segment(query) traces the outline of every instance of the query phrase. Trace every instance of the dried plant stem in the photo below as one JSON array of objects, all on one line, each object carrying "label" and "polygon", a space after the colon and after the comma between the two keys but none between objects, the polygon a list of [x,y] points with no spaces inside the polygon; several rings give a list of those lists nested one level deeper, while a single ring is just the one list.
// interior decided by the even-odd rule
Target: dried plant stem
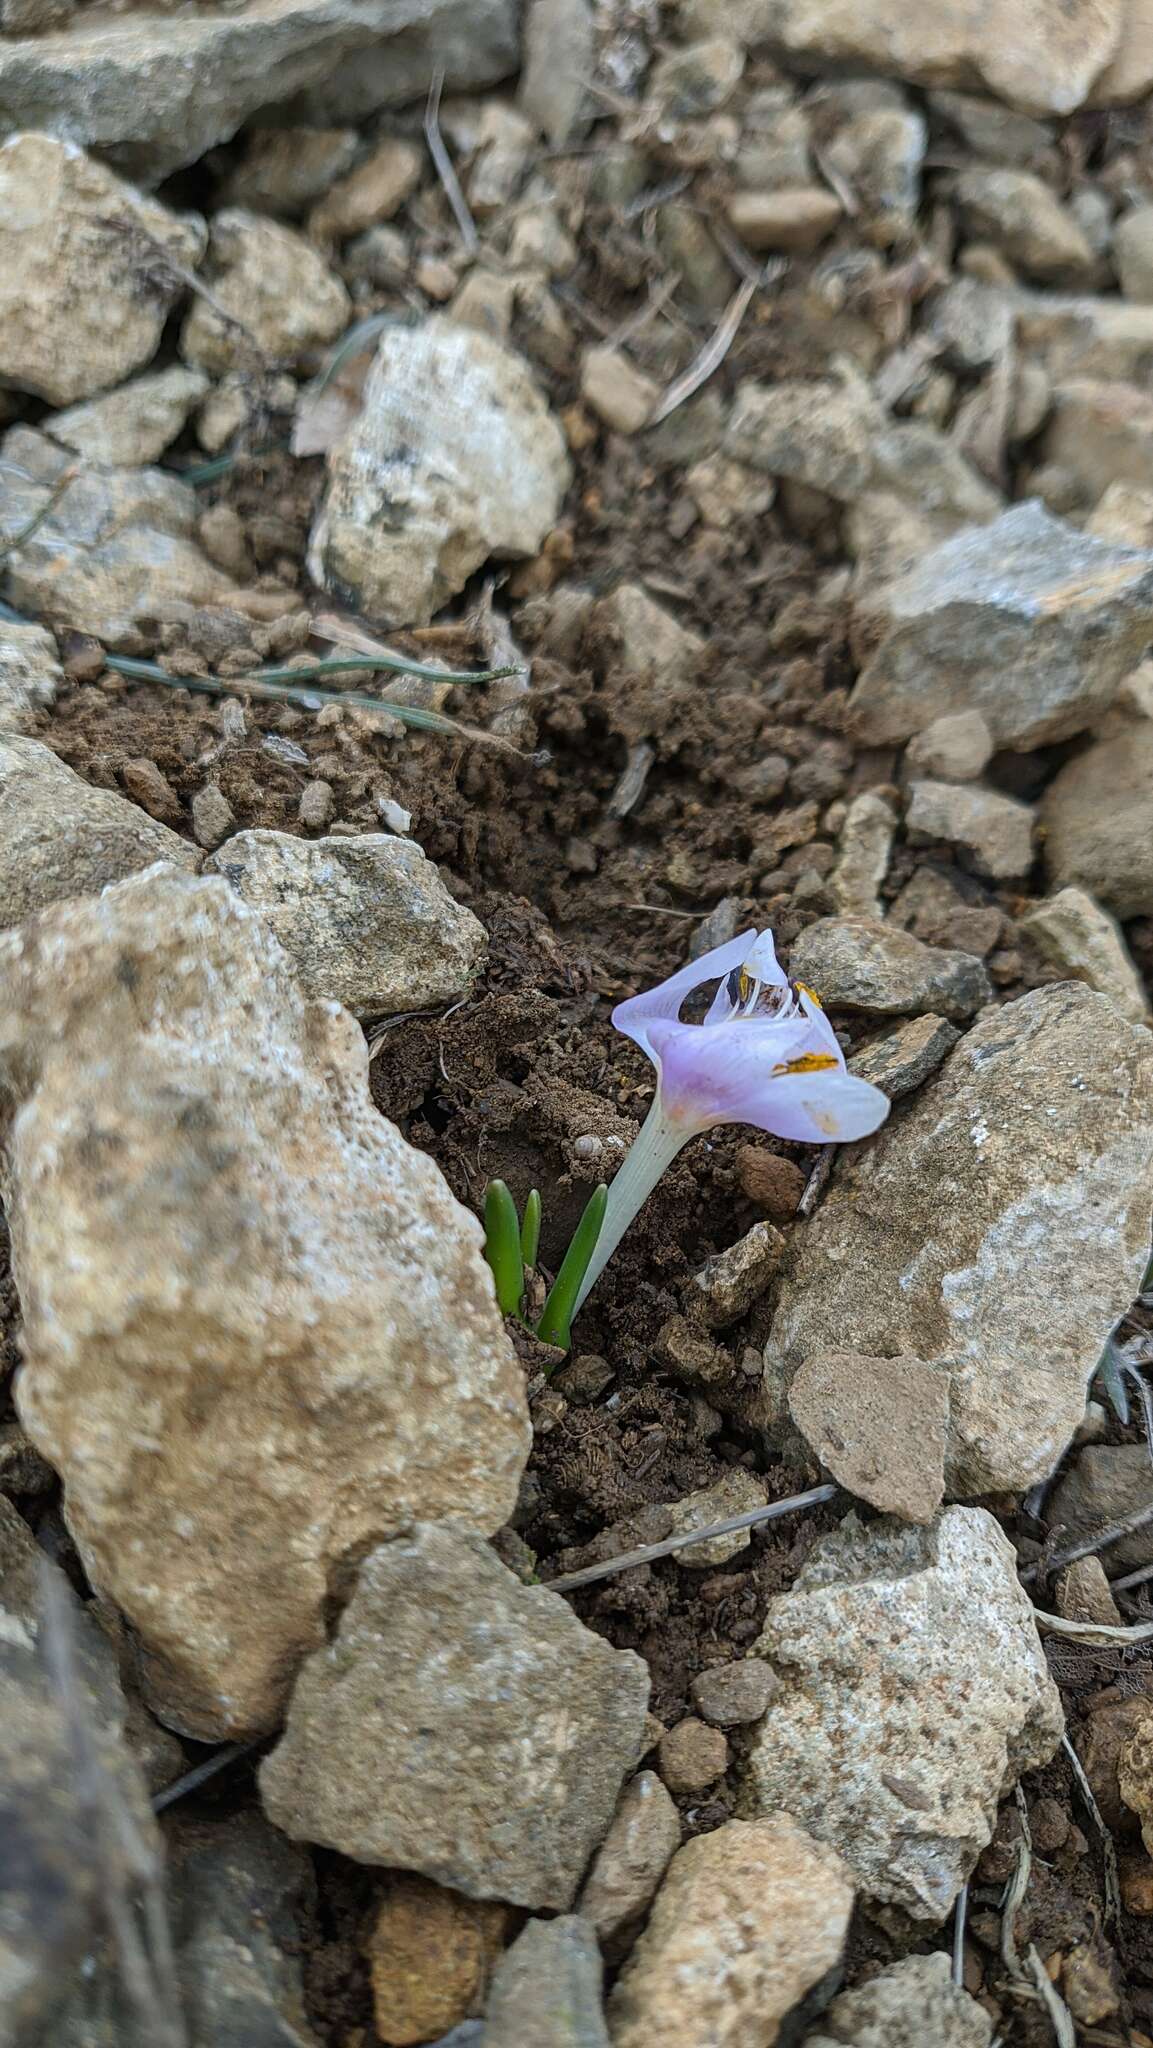
[{"label": "dried plant stem", "polygon": [[1075,1748],[1068,1735],[1063,1734],[1062,1745],[1087,1810],[1101,1839],[1106,1899],[1106,1923],[1115,1927],[1120,1923],[1122,1901],[1115,1844],[1098,1805],[1092,1787]]},{"label": "dried plant stem", "polygon": [[1153,1503],[1116,1522],[1101,1529],[1079,1542],[1023,1570],[1019,1575],[1022,1583],[1030,1583],[1044,1572],[1046,1575],[1107,1547],[1153,1522]]},{"label": "dried plant stem", "polygon": [[444,82],[443,68],[434,75],[430,88],[424,123],[425,139],[436,171],[455,219],[466,252],[470,257],[476,254],[479,244],[476,227],[440,129],[439,111]]},{"label": "dried plant stem", "polygon": [[638,1565],[656,1561],[688,1547],[715,1537],[754,1528],[789,1514],[820,1505],[834,1497],[838,1491],[837,1485],[826,1483],[802,1493],[632,1551],[605,1562],[547,1581],[549,1590],[563,1592],[574,1590]]}]

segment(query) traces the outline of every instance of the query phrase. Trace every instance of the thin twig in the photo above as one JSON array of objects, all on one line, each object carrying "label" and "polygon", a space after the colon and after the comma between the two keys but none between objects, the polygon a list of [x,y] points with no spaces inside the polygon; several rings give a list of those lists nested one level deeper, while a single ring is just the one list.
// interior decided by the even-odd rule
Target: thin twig
[{"label": "thin twig", "polygon": [[1026,1894],[1031,1873],[1032,1857],[1031,1845],[1024,1833],[1016,1845],[1014,1870],[1006,1888],[1002,1904],[1001,1947],[1002,1960],[1011,1977],[1021,1979],[1023,1973],[1015,1937],[1015,1916]]},{"label": "thin twig", "polygon": [[1034,1608],[1034,1619],[1038,1627],[1052,1633],[1106,1645],[1111,1643],[1130,1645],[1153,1639],[1153,1622],[1120,1626],[1075,1621]]},{"label": "thin twig", "polygon": [[661,1559],[685,1548],[719,1536],[751,1529],[788,1514],[819,1505],[833,1498],[839,1490],[835,1484],[824,1484],[800,1494],[637,1549],[605,1562],[545,1582],[551,1591],[566,1592],[595,1582],[624,1570]]},{"label": "thin twig", "polygon": [[1115,1579],[1109,1581],[1110,1591],[1115,1594],[1131,1590],[1153,1579],[1153,1562]]},{"label": "thin twig", "polygon": [[49,517],[66,491],[81,473],[81,464],[71,464],[56,480],[43,503],[24,525],[12,535],[0,537],[0,560],[27,542]]},{"label": "thin twig", "polygon": [[1024,1569],[1019,1575],[1021,1583],[1030,1583],[1043,1573],[1047,1575],[1115,1543],[1153,1522],[1153,1503],[1101,1529],[1074,1545]]},{"label": "thin twig", "polygon": [[746,280],[734,295],[708,341],[685,371],[668,386],[647,423],[650,428],[659,424],[697,392],[708,380],[724,360],[736,336],[748,307],[759,286],[752,280]]},{"label": "thin twig", "polygon": [[1067,2006],[1050,1979],[1035,1946],[1030,1944],[1027,1954],[1028,1963],[1043,2004],[1047,2010],[1058,2048],[1076,2048],[1076,2035],[1071,2015]]},{"label": "thin twig", "polygon": [[1119,1926],[1122,1905],[1116,1850],[1112,1835],[1105,1822],[1089,1780],[1077,1752],[1068,1735],[1063,1734],[1062,1744],[1088,1812],[1101,1838],[1106,1900],[1106,1925]]},{"label": "thin twig", "polygon": [[204,301],[223,324],[241,336],[262,367],[268,367],[269,356],[245,323],[229,310],[196,272],[177,258],[169,247],[134,217],[105,216],[100,218],[99,224],[130,241],[135,240],[153,252],[154,261],[175,280]]},{"label": "thin twig", "polygon": [[830,1176],[837,1148],[834,1143],[823,1147],[811,1172],[799,1202],[797,1212],[799,1217],[806,1221],[813,1214]]},{"label": "thin twig", "polygon": [[957,1897],[954,1916],[952,1951],[952,1982],[959,1989],[963,1988],[964,1964],[964,1940],[967,1914],[969,1886],[967,1881],[962,1885]]},{"label": "thin twig", "polygon": [[252,1752],[257,1746],[255,1741],[226,1744],[211,1756],[182,1774],[154,1795],[151,1802],[154,1813],[159,1814],[209,1781],[235,1761]]},{"label": "thin twig", "polygon": [[466,253],[470,258],[476,255],[479,245],[477,229],[440,129],[439,114],[444,82],[444,71],[441,67],[434,75],[430,87],[424,122],[424,135],[435,168],[456,222]]}]

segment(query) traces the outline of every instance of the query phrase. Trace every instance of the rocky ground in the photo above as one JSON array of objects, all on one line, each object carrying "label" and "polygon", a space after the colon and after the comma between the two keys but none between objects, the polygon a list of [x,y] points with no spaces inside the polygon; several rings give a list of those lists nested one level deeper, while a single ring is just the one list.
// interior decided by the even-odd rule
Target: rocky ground
[{"label": "rocky ground", "polygon": [[[992,2048],[1153,2044],[1153,1472],[1148,1445],[1153,1102],[1153,15],[1148,0],[939,0],[527,0],[260,0],[200,11],[0,0],[0,1135],[11,1258],[0,1291],[0,2044],[24,2048]],[[546,1195],[541,1265],[552,1272],[593,1184],[611,1177],[651,1099],[652,1069],[608,1023],[612,1003],[755,923],[826,1002],[853,1065],[894,1101],[879,1136],[835,1156],[724,1128],[683,1151],[596,1288],[563,1364],[497,1313],[475,1218],[491,1175]],[[693,1544],[695,1531],[821,1487],[774,1520]]]}]

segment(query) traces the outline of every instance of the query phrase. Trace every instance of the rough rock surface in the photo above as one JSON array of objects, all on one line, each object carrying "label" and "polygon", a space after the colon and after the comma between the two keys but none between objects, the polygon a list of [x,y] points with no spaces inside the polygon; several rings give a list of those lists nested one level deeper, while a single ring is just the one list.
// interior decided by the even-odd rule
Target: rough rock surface
[{"label": "rough rock surface", "polygon": [[987,2048],[992,2036],[992,2020],[967,1990],[953,1984],[950,1957],[943,1949],[929,1955],[910,1955],[885,1969],[867,1983],[838,1996],[823,2015],[816,2031],[805,2038],[804,2048],[929,2048]]},{"label": "rough rock surface", "polygon": [[26,1318],[18,1403],[28,1433],[65,1480],[65,1513],[93,1583],[116,1601],[142,1639],[149,1692],[162,1720],[205,1739],[275,1726],[299,1659],[323,1641],[331,1572],[342,1559],[422,1515],[452,1514],[488,1532],[504,1520],[514,1499],[528,1436],[520,1374],[497,1312],[476,1221],[451,1199],[437,1169],[370,1106],[363,1038],[345,1011],[305,1000],[278,944],[223,882],[154,869],[91,900],[59,906],[0,941],[0,1086],[15,1119],[7,1166],[14,1271]]},{"label": "rough rock surface", "polygon": [[1050,875],[1057,885],[1077,884],[1121,918],[1153,915],[1153,724],[1145,724],[1095,744],[1066,764],[1050,785],[1040,811],[1046,833],[1045,856]]},{"label": "rough rock surface", "polygon": [[38,723],[37,713],[49,709],[63,680],[55,639],[44,627],[5,622],[0,623],[0,733],[27,733],[35,730]]},{"label": "rough rock surface", "polygon": [[[1060,1526],[1062,1547],[1074,1545],[1118,1521],[1125,1520],[1151,1504],[1149,1457],[1144,1444],[1092,1445],[1080,1449],[1075,1462],[1055,1487],[1049,1505],[1049,1518],[1054,1526]],[[1139,1569],[1153,1560],[1153,1525],[1147,1525],[1109,1545],[1107,1553],[1110,1573],[1116,1574]]]},{"label": "rough rock surface", "polygon": [[783,1684],[754,1735],[742,1797],[746,1811],[767,1812],[784,1804],[818,1839],[839,1851],[869,1898],[900,1904],[915,1918],[941,1922],[992,1832],[999,1800],[1021,1773],[1047,1763],[1063,1733],[1060,1699],[1047,1668],[1027,1593],[1017,1582],[1015,1554],[991,1515],[981,1509],[952,1507],[927,1529],[883,1520],[864,1527],[853,1513],[813,1549],[790,1591],[771,1601],[756,1652],[770,1661]]},{"label": "rough rock surface", "polygon": [[1071,10],[1059,0],[1022,5],[1022,0],[993,0],[980,8],[946,0],[922,21],[899,0],[754,0],[747,29],[750,40],[768,40],[820,67],[873,70],[917,84],[973,90],[978,81],[987,92],[1030,114],[1069,114],[1081,105],[1119,49],[1123,25],[1122,0],[1092,0]]},{"label": "rough rock surface", "polygon": [[329,457],[330,477],[326,500],[312,532],[310,571],[325,587],[390,625],[425,623],[489,556],[533,555],[556,520],[571,473],[562,434],[521,357],[487,336],[439,317],[415,327],[386,330],[366,383],[361,414]]},{"label": "rough rock surface", "polygon": [[532,2048],[610,2048],[602,2001],[602,1964],[594,1930],[586,1919],[576,1915],[565,1915],[551,1921],[531,1920],[504,1956],[494,1975],[479,2048],[513,2048],[514,2043],[532,2044]]},{"label": "rough rock surface", "polygon": [[906,831],[913,846],[939,841],[958,849],[963,861],[981,874],[997,880],[1019,879],[1027,874],[1033,862],[1034,815],[1030,807],[1019,800],[974,784],[925,781],[911,785],[906,816]]},{"label": "rough rock surface", "polygon": [[1108,1000],[1072,982],[1043,988],[981,1017],[910,1106],[842,1164],[832,1186],[785,1266],[769,1352],[793,1369],[814,1352],[851,1348],[868,1356],[918,1355],[950,1376],[949,1490],[960,1495],[1026,1488],[1051,1472],[1082,1417],[1086,1386],[1112,1324],[1131,1300],[1147,1258],[1153,1186],[1153,1046],[1148,1033],[1125,1022]]},{"label": "rough rock surface", "polygon": [[852,1878],[840,1858],[815,1842],[787,1812],[751,1821],[732,1820],[686,1844],[672,1860],[646,1928],[618,1980],[609,2001],[608,2016],[613,2048],[696,2048],[772,2048],[783,2020],[808,1990],[839,1962],[853,1904]]},{"label": "rough rock surface", "polygon": [[291,367],[306,365],[351,322],[352,310],[347,290],[311,245],[293,230],[238,207],[215,214],[211,226],[207,273],[213,301],[196,296],[181,334],[181,349],[188,363],[215,373],[252,367],[254,350],[269,363]]},{"label": "rough rock surface", "polygon": [[740,385],[725,439],[726,450],[735,459],[754,468],[816,488],[841,501],[852,501],[866,489],[873,472],[873,443],[883,418],[869,397],[854,388],[830,382],[765,384],[749,382]]},{"label": "rough rock surface", "polygon": [[788,1394],[791,1416],[820,1462],[843,1487],[881,1511],[915,1522],[929,1522],[942,1502],[949,1413],[948,1382],[944,1371],[915,1357],[864,1358],[855,1352],[810,1353],[794,1377]]},{"label": "rough rock surface", "polygon": [[1020,920],[1020,930],[1032,940],[1043,956],[1067,974],[1110,998],[1129,1021],[1139,1024],[1146,1020],[1151,1002],[1118,925],[1084,890],[1068,886],[1035,906]]},{"label": "rough rock surface", "polygon": [[640,1771],[626,1786],[606,1837],[596,1854],[580,1894],[579,1909],[595,1929],[598,1938],[611,1957],[617,1957],[628,1946],[649,1907],[671,1859],[681,1842],[681,1819],[667,1789],[654,1771]]},{"label": "rough rock surface", "polygon": [[520,1583],[482,1539],[463,1529],[424,1523],[367,1556],[332,1643],[309,1658],[296,1682],[283,1737],[259,1773],[265,1805],[274,1822],[292,1836],[332,1847],[358,1860],[417,1871],[474,1898],[498,1898],[536,1911],[570,1907],[592,1851],[607,1831],[625,1777],[642,1754],[649,1683],[647,1667],[633,1652],[617,1651],[585,1628],[558,1595]]},{"label": "rough rock surface", "polygon": [[894,1031],[871,1041],[851,1058],[848,1064],[851,1072],[878,1087],[894,1101],[920,1087],[942,1063],[960,1035],[956,1026],[930,1013],[902,1024]]},{"label": "rough rock surface", "polygon": [[498,1902],[476,1901],[412,1874],[393,1873],[363,1943],[371,1974],[376,2032],[383,2043],[410,2044],[428,2041],[482,2010],[487,1984],[506,1937],[509,1911]]},{"label": "rough rock surface", "polygon": [[[765,1505],[767,1496],[763,1481],[740,1465],[732,1467],[720,1480],[669,1505],[671,1535],[687,1535],[696,1530]],[[751,1539],[748,1530],[736,1530],[691,1544],[674,1554],[681,1565],[697,1569],[714,1568],[725,1563],[749,1547]]]},{"label": "rough rock surface", "polygon": [[794,977],[815,989],[825,1005],[881,1016],[929,1012],[962,1021],[991,999],[992,987],[983,964],[971,954],[932,946],[880,920],[861,917],[829,917],[810,925],[793,945],[789,968]]},{"label": "rough rock surface", "polygon": [[188,842],[115,792],[88,784],[44,745],[30,737],[0,734],[0,927],[11,927],[64,898],[88,896],[160,861],[195,871],[201,857]]},{"label": "rough rock surface", "polygon": [[1035,500],[1014,507],[992,523],[946,540],[873,598],[858,617],[858,634],[867,657],[849,703],[856,731],[870,745],[905,741],[946,713],[977,709],[983,715],[998,746],[1024,749],[1063,739],[1090,725],[1107,709],[1122,679],[1143,655],[1153,628],[1153,554],[1113,546],[1052,518]]},{"label": "rough rock surface", "polygon": [[77,452],[90,463],[108,466],[141,467],[155,462],[182,431],[193,409],[205,398],[211,386],[206,375],[184,365],[175,366],[138,377],[117,390],[51,416],[51,437]]},{"label": "rough rock surface", "polygon": [[182,14],[133,8],[126,17],[79,13],[73,22],[47,35],[6,39],[0,47],[0,101],[7,126],[51,129],[110,155],[135,174],[156,181],[233,135],[251,113],[314,87],[345,105],[341,118],[354,118],[344,59],[351,58],[358,110],[402,103],[426,91],[439,61],[449,90],[489,83],[515,67],[515,11],[509,0],[252,0],[235,11]]},{"label": "rough rock surface", "polygon": [[914,775],[946,782],[965,783],[976,779],[982,775],[992,755],[993,741],[985,720],[979,712],[970,710],[947,714],[936,720],[913,738],[906,752],[905,763],[907,770]]},{"label": "rough rock surface", "polygon": [[208,862],[207,871],[222,875],[271,930],[290,958],[306,995],[332,998],[362,1017],[433,1008],[464,994],[482,963],[487,943],[484,928],[470,911],[454,902],[436,869],[415,842],[386,834],[362,834],[308,841],[294,835],[260,829],[235,834]]},{"label": "rough rock surface", "polygon": [[[111,1646],[75,1598],[63,1573],[42,1554],[27,1526],[7,1500],[0,1498],[0,1710],[4,1730],[0,1798],[0,1827],[6,1850],[0,1870],[0,2010],[5,2041],[15,2044],[58,2038],[54,2023],[66,1991],[102,1930],[109,1841],[134,1839],[152,1857],[158,1845],[143,1780],[123,1740],[126,1711]],[[60,1620],[52,1624],[61,1655],[70,1655],[75,1681],[66,1707],[45,1657],[42,1574],[49,1575]],[[77,1724],[94,1750],[104,1825],[98,1840],[91,1811],[92,1779],[80,1785],[71,1724]]]},{"label": "rough rock surface", "polygon": [[[141,195],[67,141],[32,133],[12,136],[0,146],[0,377],[57,405],[67,405],[120,382],[155,353],[169,309],[183,288],[173,272],[156,270],[157,253],[185,266],[195,265],[204,248],[204,222],[175,216],[169,209]],[[142,289],[140,271],[148,265],[149,285]]]},{"label": "rough rock surface", "polygon": [[[229,579],[202,554],[193,537],[199,509],[192,487],[158,469],[105,469],[81,465],[35,429],[18,425],[6,435],[0,449],[4,469],[5,515],[19,531],[43,514],[33,532],[7,555],[9,597],[17,609],[95,636],[117,651],[138,652],[142,648],[141,622],[155,617],[168,603],[211,604],[229,588]],[[65,473],[75,466],[78,473],[64,486]],[[54,488],[61,492],[48,509]]]}]

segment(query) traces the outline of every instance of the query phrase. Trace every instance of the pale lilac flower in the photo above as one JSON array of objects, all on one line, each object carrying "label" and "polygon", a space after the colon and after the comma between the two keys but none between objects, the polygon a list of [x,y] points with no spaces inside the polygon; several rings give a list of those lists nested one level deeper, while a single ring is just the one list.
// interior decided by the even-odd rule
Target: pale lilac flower
[{"label": "pale lilac flower", "polygon": [[[654,1185],[689,1138],[722,1124],[747,1123],[793,1143],[816,1144],[853,1141],[875,1132],[889,1112],[889,1099],[869,1083],[849,1074],[833,1029],[811,991],[789,981],[777,961],[771,932],[750,930],[687,965],[654,989],[623,1002],[613,1011],[613,1024],[642,1048],[658,1070],[657,1092],[645,1124],[610,1187],[606,1215],[580,1298],[582,1302]],[[690,994],[712,980],[720,983],[702,1022],[683,1022],[679,1012]]]}]

